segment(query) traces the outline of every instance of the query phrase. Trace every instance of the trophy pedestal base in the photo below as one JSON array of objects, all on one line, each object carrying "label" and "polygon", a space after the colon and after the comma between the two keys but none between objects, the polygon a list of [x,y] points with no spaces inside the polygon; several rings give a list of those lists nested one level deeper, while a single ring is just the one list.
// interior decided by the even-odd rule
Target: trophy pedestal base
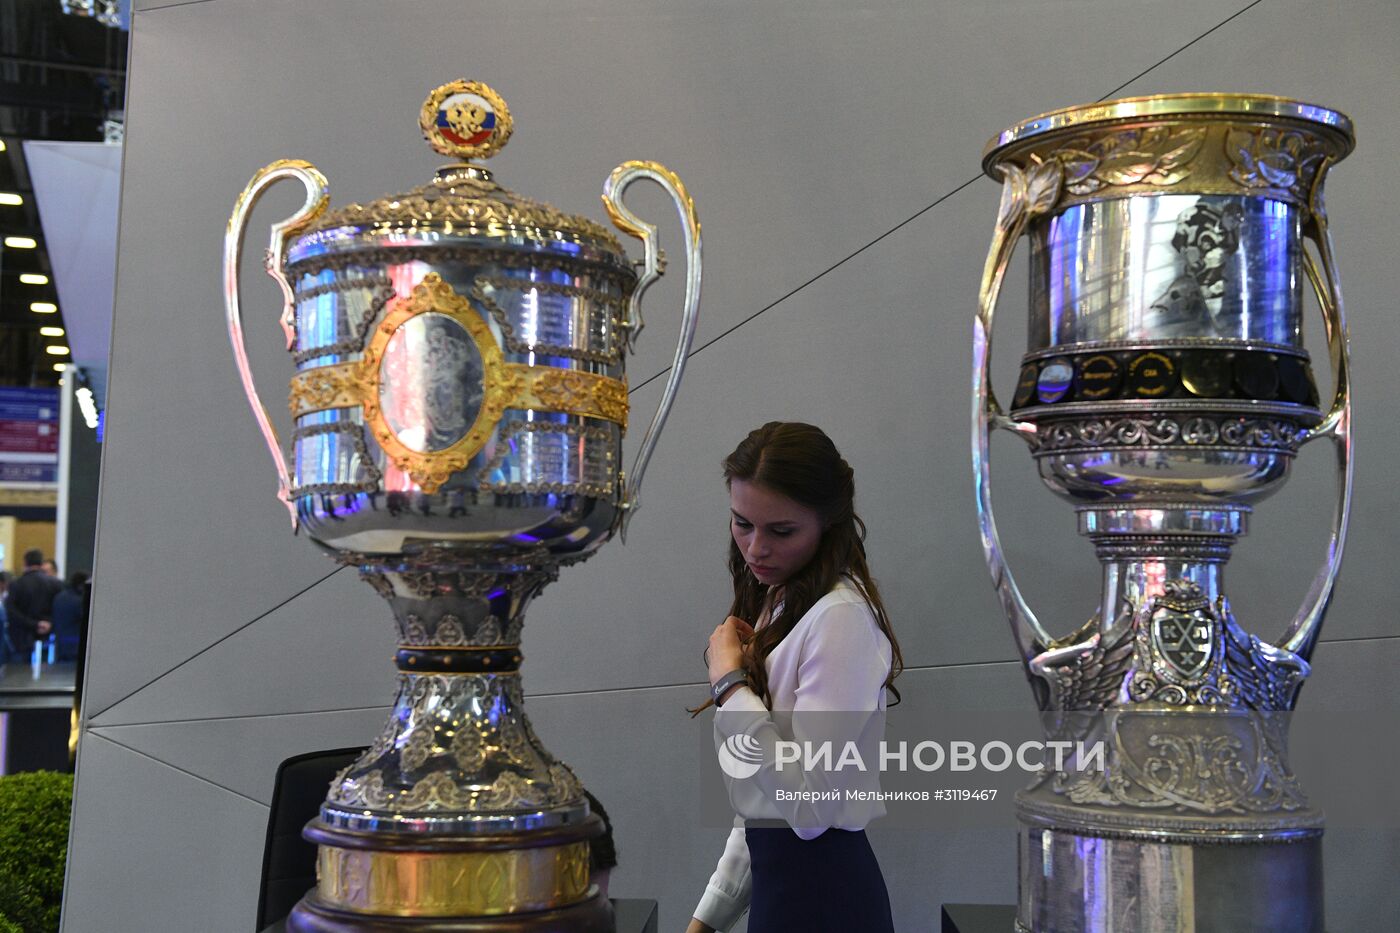
[{"label": "trophy pedestal base", "polygon": [[400,917],[362,914],[331,909],[317,903],[314,891],[296,905],[286,923],[287,933],[489,933],[615,933],[617,928],[613,909],[609,901],[595,888],[595,894],[584,902],[557,909],[482,917]]},{"label": "trophy pedestal base", "polygon": [[589,841],[603,833],[603,821],[594,814],[576,824],[543,829],[473,835],[343,830],[314,819],[304,831],[304,838],[317,844],[317,886],[293,908],[285,926],[289,933],[603,933],[616,933],[614,912],[606,896],[590,881]]},{"label": "trophy pedestal base", "polygon": [[1144,838],[1110,838],[1078,833],[1069,829],[1023,823],[1019,830],[1019,897],[1016,926],[1018,933],[1167,933],[1190,929],[1195,933],[1323,933],[1322,832],[1288,841],[1270,841],[1263,832],[1259,841],[1211,840],[1204,834],[1198,843],[1166,843]]}]

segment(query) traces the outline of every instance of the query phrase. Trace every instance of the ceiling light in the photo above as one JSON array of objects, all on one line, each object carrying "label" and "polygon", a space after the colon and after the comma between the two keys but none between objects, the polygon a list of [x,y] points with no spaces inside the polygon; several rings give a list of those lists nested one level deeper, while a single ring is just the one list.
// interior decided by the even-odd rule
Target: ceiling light
[{"label": "ceiling light", "polygon": [[62,327],[46,326],[40,328],[39,332],[41,336],[52,337],[59,337],[63,336],[65,332]]},{"label": "ceiling light", "polygon": [[91,388],[81,384],[74,393],[79,405],[80,410],[88,427],[95,430],[99,424],[99,415]]},{"label": "ceiling light", "polygon": [[63,362],[53,364],[53,371],[58,372],[63,372],[67,370],[68,364]]},{"label": "ceiling light", "polygon": [[21,206],[23,203],[23,199],[19,194],[10,192],[0,192],[0,205],[11,206]]},{"label": "ceiling light", "polygon": [[30,306],[31,311],[42,314],[48,314],[57,312],[57,308],[56,304],[49,302],[33,302]]},{"label": "ceiling light", "polygon": [[31,273],[20,274],[20,283],[30,285],[45,285],[49,283],[49,279],[46,275]]},{"label": "ceiling light", "polygon": [[16,249],[33,249],[37,248],[37,241],[29,237],[13,236],[9,236],[4,239],[4,246]]},{"label": "ceiling light", "polygon": [[45,346],[46,353],[58,356],[66,355],[70,352],[68,346],[56,345]]},{"label": "ceiling light", "polygon": [[6,151],[6,145],[4,141],[0,139],[0,152]]}]

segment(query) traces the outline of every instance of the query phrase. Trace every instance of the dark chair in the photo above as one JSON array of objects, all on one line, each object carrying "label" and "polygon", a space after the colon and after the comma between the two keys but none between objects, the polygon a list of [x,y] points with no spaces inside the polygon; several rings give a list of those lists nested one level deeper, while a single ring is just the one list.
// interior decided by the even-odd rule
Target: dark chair
[{"label": "dark chair", "polygon": [[360,756],[366,748],[358,747],[308,753],[287,759],[278,767],[270,809],[263,861],[256,930],[262,930],[289,914],[292,908],[315,884],[316,847],[300,837],[306,823],[316,816],[333,777]]}]

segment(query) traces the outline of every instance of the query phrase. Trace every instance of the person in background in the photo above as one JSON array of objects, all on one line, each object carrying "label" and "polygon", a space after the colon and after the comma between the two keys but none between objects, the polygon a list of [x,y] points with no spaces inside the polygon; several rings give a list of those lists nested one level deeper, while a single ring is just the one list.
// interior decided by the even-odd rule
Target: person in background
[{"label": "person in background", "polygon": [[47,559],[42,562],[41,567],[45,574],[56,579],[61,580],[56,563],[53,559]]},{"label": "person in background", "polygon": [[62,587],[62,582],[44,572],[43,565],[45,560],[42,550],[35,548],[24,553],[24,571],[19,578],[11,582],[6,592],[4,603],[11,645],[16,654],[22,658],[28,657],[36,640],[47,636],[52,628],[52,608],[54,598]]},{"label": "person in background", "polygon": [[5,592],[12,577],[7,571],[0,571],[0,665],[5,664],[14,653],[8,632],[8,622],[4,606],[4,600]]},{"label": "person in background", "polygon": [[85,601],[85,587],[90,575],[84,571],[75,571],[70,576],[66,587],[54,597],[52,611],[52,624],[56,639],[56,655],[58,661],[71,661],[77,659],[81,650],[80,642]]}]

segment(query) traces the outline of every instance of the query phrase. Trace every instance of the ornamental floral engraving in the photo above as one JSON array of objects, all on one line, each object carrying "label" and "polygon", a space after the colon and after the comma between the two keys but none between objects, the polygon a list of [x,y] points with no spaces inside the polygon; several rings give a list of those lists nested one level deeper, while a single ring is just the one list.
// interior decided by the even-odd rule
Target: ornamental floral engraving
[{"label": "ornamental floral engraving", "polygon": [[610,230],[585,217],[567,214],[545,203],[507,192],[491,181],[467,186],[455,178],[451,186],[444,188],[432,185],[413,193],[378,199],[365,204],[353,203],[326,213],[308,234],[351,226],[386,232],[420,228],[438,230],[449,224],[459,233],[502,235],[507,233],[552,241],[589,239],[621,254],[623,248]]},{"label": "ornamental floral engraving", "polygon": [[1142,184],[1164,187],[1174,185],[1191,175],[1190,163],[1200,151],[1208,130],[1204,127],[1180,129],[1167,124],[1140,129],[1123,130],[1096,137],[1082,137],[1068,142],[1049,155],[1063,166],[1065,190],[1074,195],[1089,195],[1103,188]]},{"label": "ornamental floral engraving", "polygon": [[629,407],[626,383],[580,371],[551,368],[530,368],[530,391],[542,407],[566,412],[600,417],[626,426]]},{"label": "ornamental floral engraving", "polygon": [[290,381],[289,402],[289,411],[294,418],[310,412],[327,409],[359,406],[363,388],[358,374],[352,366],[338,365],[311,368],[294,375]]},{"label": "ornamental floral engraving", "polygon": [[417,771],[434,755],[436,730],[433,723],[427,722],[411,730],[400,751],[399,760],[401,769],[405,771]]},{"label": "ornamental floral engraving", "polygon": [[1039,426],[1037,456],[1075,449],[1123,447],[1196,446],[1204,447],[1219,446],[1254,448],[1296,453],[1300,430],[1293,422],[1282,419],[1255,419],[1232,416],[1194,416],[1176,417],[1156,415],[1144,417],[1094,418],[1057,421]]},{"label": "ornamental floral engraving", "polygon": [[1309,804],[1296,778],[1285,762],[1285,724],[1260,716],[1238,714],[1206,721],[1197,714],[1179,713],[1162,716],[1121,716],[1108,720],[1107,737],[1109,748],[1107,766],[1101,771],[1043,773],[1042,787],[1076,804],[1119,809],[1204,815],[1285,814],[1305,809]]},{"label": "ornamental floral engraving", "polygon": [[1327,155],[1327,151],[1316,137],[1294,130],[1278,128],[1241,129],[1231,129],[1225,138],[1226,153],[1233,165],[1229,174],[1231,179],[1249,189],[1281,189],[1306,200],[1313,173]]}]

